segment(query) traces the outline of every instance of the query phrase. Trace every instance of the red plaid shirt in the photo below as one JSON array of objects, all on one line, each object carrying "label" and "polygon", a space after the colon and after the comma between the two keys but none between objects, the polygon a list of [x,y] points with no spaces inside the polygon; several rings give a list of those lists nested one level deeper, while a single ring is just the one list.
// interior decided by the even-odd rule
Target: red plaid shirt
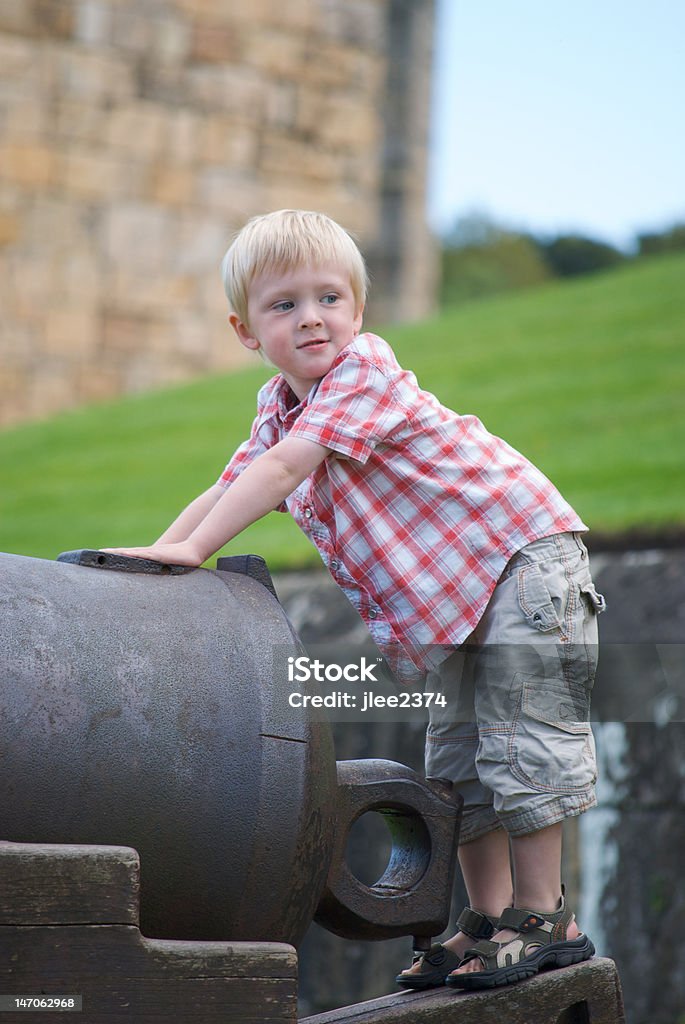
[{"label": "red plaid shirt", "polygon": [[560,532],[588,529],[545,476],[503,440],[489,433],[475,416],[456,414],[419,387],[414,374],[401,368],[388,344],[373,334],[364,334],[340,352],[330,370],[300,403],[280,373],[261,388],[250,438],[237,450],[218,482],[228,487],[250,462],[285,436],[305,438],[331,449],[331,454],[282,504],[317,548],[332,577],[362,616],[373,638],[399,679],[414,680],[466,640],[477,624],[508,560],[527,543]]}]

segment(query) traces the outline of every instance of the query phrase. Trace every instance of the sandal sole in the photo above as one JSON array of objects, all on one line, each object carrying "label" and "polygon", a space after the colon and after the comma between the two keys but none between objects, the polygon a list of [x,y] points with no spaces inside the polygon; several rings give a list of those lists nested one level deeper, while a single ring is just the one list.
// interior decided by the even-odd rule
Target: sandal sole
[{"label": "sandal sole", "polygon": [[416,976],[416,980],[403,975],[398,975],[395,980],[396,984],[401,987],[412,990],[417,990],[419,991],[431,988],[444,987],[447,975],[442,976],[441,978],[427,979]]},{"label": "sandal sole", "polygon": [[546,946],[515,964],[493,970],[460,975],[449,975],[446,979],[446,986],[467,990],[486,989],[509,985],[536,975],[541,971],[571,966],[589,960],[595,953],[595,947],[589,938],[584,936],[578,939]]}]

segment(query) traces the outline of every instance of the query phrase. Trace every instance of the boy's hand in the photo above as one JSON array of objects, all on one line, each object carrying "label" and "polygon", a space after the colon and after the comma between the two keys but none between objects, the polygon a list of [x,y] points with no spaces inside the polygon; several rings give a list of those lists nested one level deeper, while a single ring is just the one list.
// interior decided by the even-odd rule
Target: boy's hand
[{"label": "boy's hand", "polygon": [[202,564],[202,559],[195,546],[188,541],[173,543],[159,543],[146,547],[122,548],[101,548],[103,552],[156,561],[162,563],[198,567]]}]

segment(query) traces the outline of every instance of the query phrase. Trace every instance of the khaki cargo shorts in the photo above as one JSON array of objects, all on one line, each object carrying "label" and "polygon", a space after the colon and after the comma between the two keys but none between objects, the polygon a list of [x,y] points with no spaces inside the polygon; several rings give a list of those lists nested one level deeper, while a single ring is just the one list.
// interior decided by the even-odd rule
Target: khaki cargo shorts
[{"label": "khaki cargo shorts", "polygon": [[579,534],[565,533],[539,540],[522,549],[508,563],[478,625],[465,644],[455,650],[427,679],[426,690],[446,696],[445,708],[431,704],[425,755],[427,777],[449,779],[464,797],[460,843],[468,842],[501,826],[514,836],[530,833],[595,806],[596,757],[590,722],[590,699],[598,658],[597,615],[605,608],[604,598],[596,592],[591,577],[587,550]]}]

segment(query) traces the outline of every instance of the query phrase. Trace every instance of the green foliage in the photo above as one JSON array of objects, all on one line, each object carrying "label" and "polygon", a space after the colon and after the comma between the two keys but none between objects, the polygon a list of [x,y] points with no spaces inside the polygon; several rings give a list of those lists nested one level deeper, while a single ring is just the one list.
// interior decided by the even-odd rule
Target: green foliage
[{"label": "green foliage", "polygon": [[473,245],[444,249],[442,256],[442,274],[440,300],[442,306],[455,305],[468,299],[497,294],[509,290],[529,287],[549,280],[552,275],[543,256],[533,241],[527,237],[503,232],[485,245]]},{"label": "green foliage", "polygon": [[[573,279],[465,305],[428,322],[392,328],[385,333],[404,365],[415,370],[421,384],[460,413],[473,413],[541,467],[560,488],[590,526],[604,530],[685,523],[685,418],[682,411],[685,388],[685,349],[682,328],[685,318],[685,256],[671,255],[630,263],[605,274]],[[254,413],[256,389],[269,373],[262,368],[203,380],[187,386],[89,408],[0,433],[0,550],[51,558],[64,549],[145,543],[154,539],[189,500],[212,483],[248,431]],[[262,553],[275,568],[318,563],[318,556],[287,516],[273,512],[230,545],[230,550]]]},{"label": "green foliage", "polygon": [[[632,258],[604,241],[577,234],[561,235],[549,238],[503,229],[483,214],[474,213],[458,219],[444,238],[441,259],[441,279],[440,300],[442,308],[457,305],[469,300],[536,285],[555,278],[580,275],[613,268]],[[660,233],[644,233],[636,237],[637,258],[685,250],[685,224],[678,224]]]},{"label": "green foliage", "polygon": [[496,294],[513,289],[525,288],[547,281],[552,275],[538,244],[531,237],[500,228],[485,216],[476,213],[458,219],[445,239],[441,261],[440,303],[442,307],[457,305],[467,300]]},{"label": "green foliage", "polygon": [[673,252],[682,252],[685,248],[685,222],[674,226],[661,233],[646,233],[637,235],[637,243],[638,253],[642,256]]},{"label": "green foliage", "polygon": [[564,235],[547,242],[537,243],[553,275],[562,277],[590,273],[612,267],[626,260],[626,256],[610,244],[579,235]]}]

